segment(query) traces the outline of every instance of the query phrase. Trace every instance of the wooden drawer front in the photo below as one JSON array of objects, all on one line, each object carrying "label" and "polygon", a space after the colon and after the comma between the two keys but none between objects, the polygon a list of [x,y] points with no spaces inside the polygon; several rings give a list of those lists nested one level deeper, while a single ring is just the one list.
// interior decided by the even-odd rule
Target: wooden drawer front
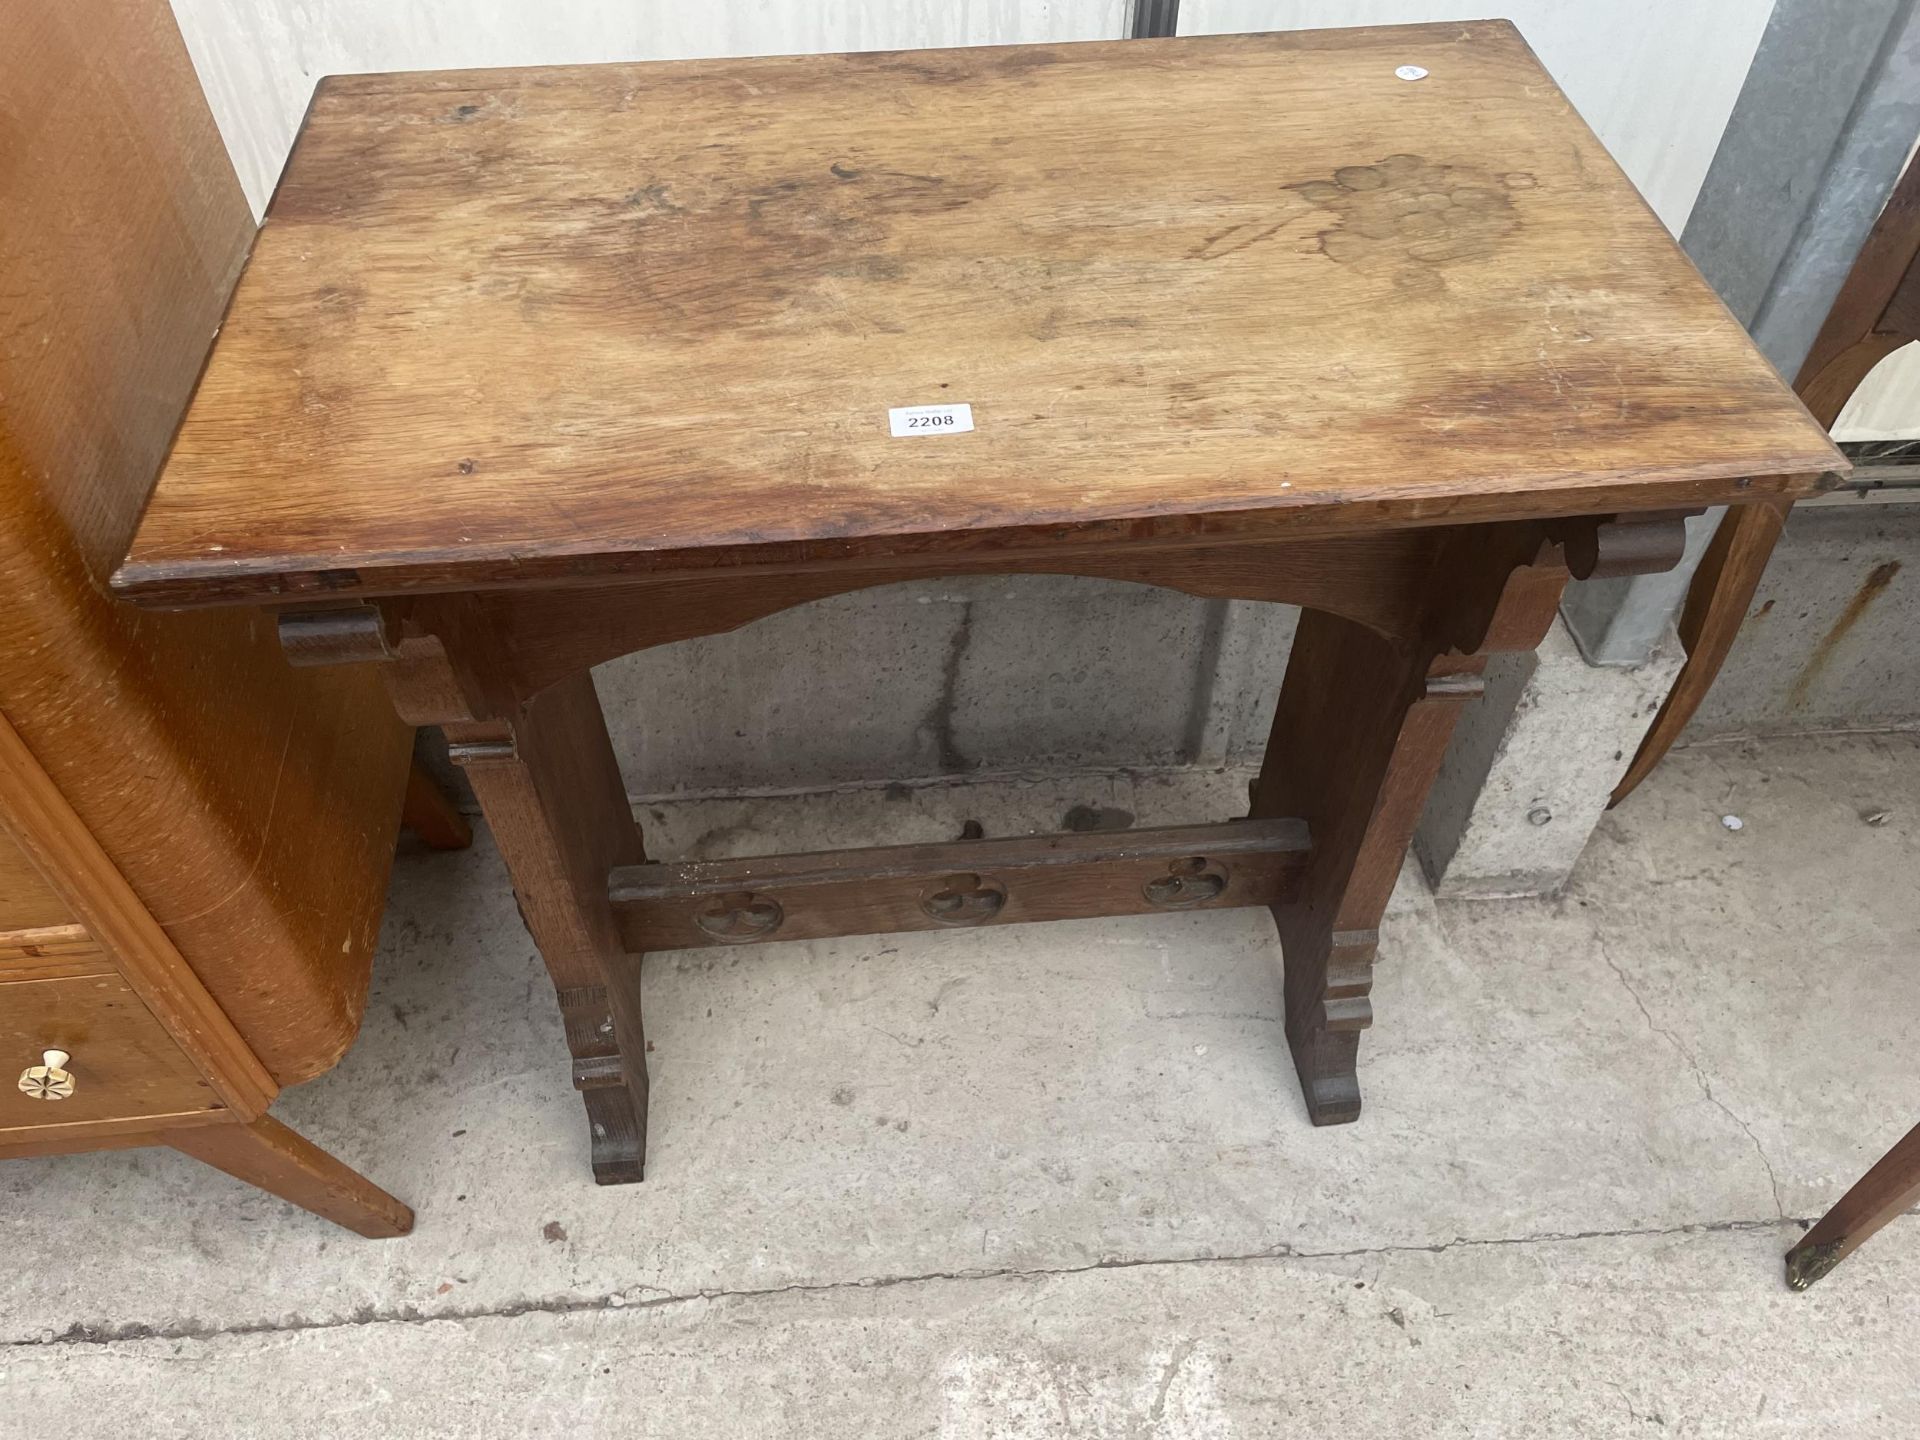
[{"label": "wooden drawer front", "polygon": [[83,926],[74,924],[18,930],[0,930],[0,985],[15,981],[82,977],[115,973],[115,967]]},{"label": "wooden drawer front", "polygon": [[[0,1139],[10,1130],[210,1111],[222,1108],[211,1087],[117,973],[57,977],[0,983]],[[65,1067],[75,1078],[74,1094],[62,1100],[35,1100],[16,1088],[19,1072],[41,1063],[42,1052],[50,1047],[67,1051],[71,1057]]]}]

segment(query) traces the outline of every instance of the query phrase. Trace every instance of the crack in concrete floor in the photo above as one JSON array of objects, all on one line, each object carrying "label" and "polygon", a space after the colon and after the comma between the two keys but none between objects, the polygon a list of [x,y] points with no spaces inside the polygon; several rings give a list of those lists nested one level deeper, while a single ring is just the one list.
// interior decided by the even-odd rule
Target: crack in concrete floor
[{"label": "crack in concrete floor", "polygon": [[69,1346],[108,1346],[151,1340],[207,1341],[225,1338],[348,1329],[372,1325],[415,1325],[513,1319],[528,1315],[564,1315],[618,1311],[642,1311],[718,1301],[769,1299],[792,1294],[815,1295],[940,1283],[975,1283],[1005,1280],[1044,1280],[1107,1271],[1204,1265],[1279,1263],[1407,1254],[1441,1254],[1457,1249],[1571,1244],[1586,1241],[1768,1232],[1795,1225],[1802,1233],[1814,1223],[1813,1218],[1785,1217],[1704,1222],[1676,1226],[1623,1228],[1504,1237],[1456,1237],[1443,1241],[1308,1251],[1284,1244],[1244,1253],[1103,1259],[1079,1265],[934,1271],[752,1288],[649,1293],[633,1299],[629,1290],[601,1296],[539,1299],[486,1307],[432,1311],[403,1307],[381,1312],[370,1306],[337,1318],[294,1317],[278,1321],[219,1326],[186,1321],[168,1325],[91,1326],[78,1322],[51,1336],[5,1341],[6,1350]]},{"label": "crack in concrete floor", "polygon": [[1788,1219],[1775,1167],[1750,1125],[1715,1094],[1711,1083],[1694,1054],[1670,1030],[1656,1023],[1642,996],[1613,956],[1603,933],[1596,930],[1595,941],[1601,957],[1633,1000],[1652,1032],[1668,1042],[1687,1066],[1705,1098],[1738,1126],[1747,1137],[1766,1172],[1777,1212],[1781,1221]]}]

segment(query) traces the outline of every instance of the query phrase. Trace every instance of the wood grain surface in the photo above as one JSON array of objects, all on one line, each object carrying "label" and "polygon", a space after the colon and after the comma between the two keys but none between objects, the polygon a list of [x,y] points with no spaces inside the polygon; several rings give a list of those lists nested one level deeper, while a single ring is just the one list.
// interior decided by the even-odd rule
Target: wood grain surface
[{"label": "wood grain surface", "polygon": [[[166,933],[141,944],[181,955],[276,1081],[289,1084],[325,1071],[353,1039],[364,999],[408,761],[408,736],[370,673],[289,671],[269,623],[250,615],[152,616],[111,600],[104,584],[134,528],[248,248],[253,225],[170,14],[162,0],[79,0],[8,8],[0,50],[0,516],[0,713],[71,813],[74,835],[43,837],[41,860],[62,868],[26,885],[15,849],[0,842],[0,930],[85,918],[82,890],[121,876],[138,900],[116,910],[131,928],[135,909]],[[84,873],[69,868],[84,840],[111,862]],[[248,1093],[266,1092],[267,1075],[253,1074]]]},{"label": "wood grain surface", "polygon": [[1920,1126],[1916,1126],[1891,1148],[1789,1251],[1786,1258],[1787,1281],[1793,1289],[1804,1289],[1821,1278],[1851,1252],[1920,1199]]},{"label": "wood grain surface", "polygon": [[[8,723],[0,715],[0,825],[44,875],[55,878],[84,925],[84,932],[111,957],[117,976],[152,1012],[146,1021],[173,1037],[169,1043],[204,1076],[220,1102],[249,1117],[265,1110],[277,1091],[275,1081],[214,997]],[[90,1021],[80,1006],[84,995],[76,990],[60,1019],[83,1026]],[[0,991],[0,1006],[25,991]],[[270,970],[261,975],[261,988],[272,988],[274,977]]]},{"label": "wood grain surface", "polygon": [[394,1238],[409,1233],[415,1220],[409,1207],[271,1116],[262,1116],[249,1124],[184,1128],[166,1133],[165,1144],[369,1238]]},{"label": "wood grain surface", "polygon": [[[116,584],[152,604],[502,585],[763,561],[1133,540],[1174,530],[1311,534],[1407,524],[1660,508],[1806,491],[1843,462],[1711,293],[1508,23],[1493,22],[1178,40],[330,78],[320,86],[185,426]],[[892,438],[889,407],[970,404],[972,432]]]},{"label": "wood grain surface", "polygon": [[116,973],[113,962],[82,924],[59,925],[0,931],[0,983],[16,980],[65,978]]},{"label": "wood grain surface", "polygon": [[[11,981],[0,986],[0,1141],[10,1132],[42,1125],[137,1119],[224,1108],[214,1089],[123,978],[111,973],[87,976]],[[63,1100],[36,1100],[19,1091],[14,1081],[21,1069],[40,1064],[43,1050],[62,1048],[72,1057],[65,1067],[75,1078],[74,1094]]]},{"label": "wood grain surface", "polygon": [[[547,964],[589,1119],[593,1170],[598,1183],[626,1183],[642,1179],[649,1085],[640,997],[640,958],[625,955],[608,895],[607,877],[611,868],[644,861],[644,851],[590,674],[582,671],[519,708],[510,720],[467,720],[444,724],[452,761],[462,769],[482,806],[501,857],[508,868],[523,921]],[[450,670],[433,688],[447,693],[459,688]]]},{"label": "wood grain surface", "polygon": [[63,925],[73,920],[73,909],[46,883],[21,849],[0,831],[0,931],[26,930]]},{"label": "wood grain surface", "polygon": [[[1880,361],[1920,338],[1920,164],[1911,159],[1871,229],[1794,381],[1815,421],[1828,428],[1836,424],[1850,399]],[[1713,685],[1744,624],[1774,548],[1786,527],[1789,503],[1748,505],[1727,513],[1715,531],[1690,584],[1677,627],[1688,658],[1608,803],[1618,805],[1646,779],[1679,739]]]},{"label": "wood grain surface", "polygon": [[709,861],[646,864],[613,869],[608,886],[626,946],[635,952],[1131,914],[1180,909],[1267,905],[1292,897],[1306,863],[1310,837],[1303,822],[1282,819],[1139,830],[1116,834],[1047,834]]}]

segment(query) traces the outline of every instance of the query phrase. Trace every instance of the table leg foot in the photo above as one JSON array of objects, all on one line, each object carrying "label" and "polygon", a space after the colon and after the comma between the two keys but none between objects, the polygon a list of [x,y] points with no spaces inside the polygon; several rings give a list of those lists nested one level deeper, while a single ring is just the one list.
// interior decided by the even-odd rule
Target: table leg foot
[{"label": "table leg foot", "polygon": [[1477,687],[1429,673],[1433,652],[1391,641],[1354,623],[1316,611],[1302,616],[1253,804],[1254,816],[1296,815],[1307,820],[1314,841],[1302,895],[1297,901],[1273,907],[1284,955],[1287,1034],[1313,1124],[1350,1124],[1361,1112],[1356,1066],[1360,1033],[1373,1023],[1370,997],[1378,925],[1460,705]]},{"label": "table leg foot", "polygon": [[644,1180],[646,1121],[645,1111],[637,1110],[625,1086],[583,1092],[591,1135],[591,1166],[595,1183],[602,1185],[632,1184]]},{"label": "table leg foot", "polygon": [[1360,1034],[1371,1025],[1372,962],[1378,939],[1372,930],[1343,934],[1311,933],[1311,914],[1292,910],[1281,921],[1286,967],[1286,1008],[1289,1043],[1311,1121],[1317,1126],[1353,1123],[1362,1109],[1356,1064]]},{"label": "table leg foot", "polygon": [[272,1116],[261,1116],[250,1123],[194,1126],[167,1133],[166,1142],[175,1149],[367,1238],[395,1238],[409,1233],[415,1220],[410,1208]]},{"label": "table leg foot", "polygon": [[1357,1037],[1329,1037],[1325,1035],[1290,1043],[1310,1121],[1317,1127],[1352,1123],[1358,1120],[1362,1107],[1357,1075]]},{"label": "table leg foot", "polygon": [[590,1126],[592,1172],[596,1183],[603,1185],[639,1183],[644,1177],[648,1119],[649,1081],[645,1060],[645,1041],[639,1006],[641,955],[625,954],[607,960],[608,983],[605,1003],[621,1045],[616,1083],[582,1089]]}]

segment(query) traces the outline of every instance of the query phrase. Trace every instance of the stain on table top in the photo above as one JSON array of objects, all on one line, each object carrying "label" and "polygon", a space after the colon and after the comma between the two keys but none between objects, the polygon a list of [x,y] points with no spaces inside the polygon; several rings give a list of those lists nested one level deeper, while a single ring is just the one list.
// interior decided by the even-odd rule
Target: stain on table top
[{"label": "stain on table top", "polygon": [[[1681,253],[1509,24],[1481,23],[923,52],[333,77],[320,86],[210,361],[116,587],[156,605],[499,585],[728,564],[1226,532],[1300,534],[1469,519],[1669,507],[1804,490],[1843,461]],[[970,404],[972,432],[891,437],[890,407]]]}]

